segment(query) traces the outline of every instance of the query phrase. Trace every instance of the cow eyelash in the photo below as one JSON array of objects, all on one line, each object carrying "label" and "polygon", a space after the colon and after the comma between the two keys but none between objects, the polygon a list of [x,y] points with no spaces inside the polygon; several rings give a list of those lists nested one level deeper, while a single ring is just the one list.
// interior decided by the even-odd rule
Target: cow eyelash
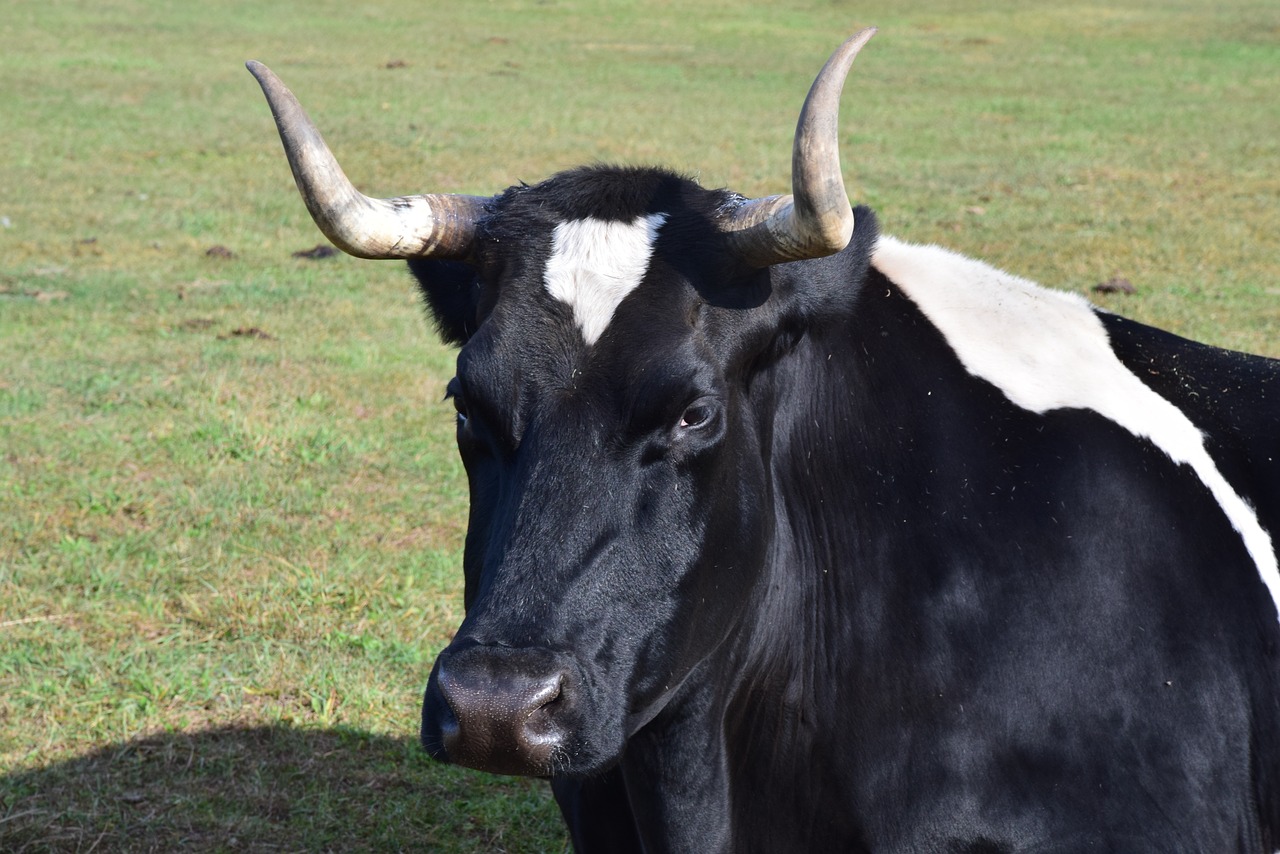
[{"label": "cow eyelash", "polygon": [[449,382],[446,388],[445,399],[452,401],[456,412],[456,417],[460,425],[465,425],[469,417],[466,402],[459,383],[455,378]]}]

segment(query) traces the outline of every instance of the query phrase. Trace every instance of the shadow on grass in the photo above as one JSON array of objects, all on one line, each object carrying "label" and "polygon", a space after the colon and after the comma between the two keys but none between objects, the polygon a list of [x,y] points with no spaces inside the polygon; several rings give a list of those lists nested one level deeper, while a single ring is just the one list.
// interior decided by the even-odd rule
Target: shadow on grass
[{"label": "shadow on grass", "polygon": [[562,852],[567,846],[556,808],[543,781],[485,776],[431,762],[412,739],[394,739],[349,729],[312,730],[260,725],[148,736],[45,767],[0,777],[0,851],[305,851]]}]

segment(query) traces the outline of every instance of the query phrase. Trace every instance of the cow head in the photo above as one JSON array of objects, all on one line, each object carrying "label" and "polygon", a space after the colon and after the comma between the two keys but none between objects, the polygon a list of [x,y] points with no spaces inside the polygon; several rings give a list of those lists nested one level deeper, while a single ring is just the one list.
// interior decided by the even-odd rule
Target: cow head
[{"label": "cow head", "polygon": [[658,170],[598,167],[573,171],[487,199],[439,195],[370,200],[352,187],[295,99],[263,65],[249,63],[270,102],[300,190],[320,228],[342,249],[361,257],[408,258],[444,339],[461,346],[448,394],[457,407],[457,439],[470,484],[471,508],[464,560],[466,619],[435,664],[424,698],[422,739],[433,756],[500,773],[579,775],[599,771],[618,759],[629,737],[661,711],[695,667],[720,647],[748,603],[764,562],[769,531],[768,424],[751,405],[751,378],[784,349],[807,300],[769,273],[775,264],[831,255],[849,242],[854,222],[838,165],[836,122],[839,94],[856,53],[875,31],[868,29],[841,45],[818,76],[802,109],[794,146],[792,195],[750,200]]}]

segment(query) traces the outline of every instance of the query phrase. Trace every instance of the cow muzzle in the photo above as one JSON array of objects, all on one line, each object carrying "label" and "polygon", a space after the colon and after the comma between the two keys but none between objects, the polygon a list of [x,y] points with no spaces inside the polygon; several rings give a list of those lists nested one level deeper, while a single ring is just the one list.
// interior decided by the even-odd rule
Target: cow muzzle
[{"label": "cow muzzle", "polygon": [[439,656],[424,697],[422,733],[423,745],[434,758],[494,773],[542,776],[550,775],[557,754],[562,754],[566,737],[566,718],[572,714],[575,692],[571,669],[551,651],[474,645],[455,652],[445,651]]}]

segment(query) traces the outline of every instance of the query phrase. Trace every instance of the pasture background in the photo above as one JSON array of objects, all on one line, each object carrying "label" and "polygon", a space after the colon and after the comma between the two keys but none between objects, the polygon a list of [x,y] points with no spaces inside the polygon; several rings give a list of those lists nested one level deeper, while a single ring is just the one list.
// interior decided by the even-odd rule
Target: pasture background
[{"label": "pasture background", "polygon": [[443,394],[452,355],[433,340],[401,264],[290,257],[321,240],[297,196],[264,102],[243,60],[262,59],[299,95],[359,187],[375,196],[427,191],[491,192],[583,162],[663,163],[752,195],[787,189],[791,130],[807,86],[832,47],[862,25],[882,27],[856,64],[842,105],[844,167],[853,199],[876,207],[885,230],[909,240],[939,242],[1054,286],[1080,291],[1119,274],[1135,283],[1137,296],[1094,298],[1125,314],[1221,345],[1280,355],[1280,16],[1274,0],[1075,2],[725,2],[438,2],[18,0],[0,20],[0,692],[0,850],[311,850],[552,851],[565,846],[555,810],[541,783],[488,777],[428,763],[415,746],[419,697],[434,656],[461,618],[459,564],[466,498]]}]

